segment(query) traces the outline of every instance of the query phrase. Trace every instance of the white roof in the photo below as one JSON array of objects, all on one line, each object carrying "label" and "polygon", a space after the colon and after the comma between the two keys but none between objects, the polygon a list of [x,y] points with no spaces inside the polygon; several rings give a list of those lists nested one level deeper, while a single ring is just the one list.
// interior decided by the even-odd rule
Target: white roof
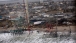
[{"label": "white roof", "polygon": [[69,10],[70,9],[74,8],[74,6],[68,6]]},{"label": "white roof", "polygon": [[39,24],[42,24],[40,23],[44,21],[38,21],[33,23],[36,25]]},{"label": "white roof", "polygon": [[34,9],[43,8],[43,6],[37,6],[32,9]]}]

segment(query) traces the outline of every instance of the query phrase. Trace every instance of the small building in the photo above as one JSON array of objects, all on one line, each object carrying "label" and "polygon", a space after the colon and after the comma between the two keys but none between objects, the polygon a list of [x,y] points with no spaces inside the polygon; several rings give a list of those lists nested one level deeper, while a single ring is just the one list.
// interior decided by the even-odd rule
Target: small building
[{"label": "small building", "polygon": [[33,9],[42,9],[44,7],[42,6],[37,6],[33,7]]},{"label": "small building", "polygon": [[73,7],[75,6],[69,6],[66,8],[71,9],[75,8]]}]

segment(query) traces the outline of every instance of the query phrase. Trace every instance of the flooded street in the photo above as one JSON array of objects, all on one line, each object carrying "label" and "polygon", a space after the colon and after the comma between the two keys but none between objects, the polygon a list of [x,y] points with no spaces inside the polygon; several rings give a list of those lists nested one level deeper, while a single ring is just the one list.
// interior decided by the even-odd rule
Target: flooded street
[{"label": "flooded street", "polygon": [[[30,35],[28,31],[27,31],[22,34],[21,35],[17,34],[16,35],[11,33],[1,33],[0,36],[0,43],[76,43],[75,34],[76,33],[71,33],[71,36],[67,37],[55,37],[57,38],[48,37],[50,38],[44,37],[45,32],[41,32],[39,33],[36,31],[30,32]],[[58,32],[58,34],[62,34],[61,32]],[[60,35],[58,35],[58,36],[59,36]]]},{"label": "flooded street", "polygon": [[75,1],[73,0],[0,0],[0,43],[76,43],[76,28],[75,30],[76,26],[76,21],[75,23],[76,19],[75,19],[76,17],[76,12],[75,8],[76,10]]}]

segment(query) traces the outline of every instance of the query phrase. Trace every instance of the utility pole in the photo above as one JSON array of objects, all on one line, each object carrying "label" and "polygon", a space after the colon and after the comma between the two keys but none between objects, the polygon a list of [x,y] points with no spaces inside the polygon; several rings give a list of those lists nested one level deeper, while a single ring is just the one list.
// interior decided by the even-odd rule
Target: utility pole
[{"label": "utility pole", "polygon": [[58,27],[57,29],[58,25],[58,16],[57,14],[56,23],[56,35],[57,33],[58,29],[57,31]]},{"label": "utility pole", "polygon": [[29,22],[29,16],[28,5],[28,0],[23,0],[25,5],[25,6],[26,18],[25,18],[27,22],[26,21],[27,25],[27,29],[29,30],[29,34],[30,36],[30,31],[29,24],[30,20]]},{"label": "utility pole", "polygon": [[28,6],[28,0],[23,0],[25,9],[26,14],[26,18],[25,18],[27,22],[27,27],[29,24],[29,17]]}]

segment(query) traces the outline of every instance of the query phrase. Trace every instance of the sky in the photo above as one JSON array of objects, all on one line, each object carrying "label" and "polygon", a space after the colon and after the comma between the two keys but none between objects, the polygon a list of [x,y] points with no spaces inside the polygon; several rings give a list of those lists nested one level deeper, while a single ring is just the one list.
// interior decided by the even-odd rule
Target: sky
[{"label": "sky", "polygon": [[9,0],[0,0],[1,1],[11,1]]},{"label": "sky", "polygon": [[[23,2],[23,0],[0,0],[0,4],[9,3],[21,2]],[[28,0],[28,2],[31,2],[38,1],[40,0]],[[63,1],[61,0],[52,0],[55,1]],[[73,1],[71,0],[63,0],[66,1]]]}]

